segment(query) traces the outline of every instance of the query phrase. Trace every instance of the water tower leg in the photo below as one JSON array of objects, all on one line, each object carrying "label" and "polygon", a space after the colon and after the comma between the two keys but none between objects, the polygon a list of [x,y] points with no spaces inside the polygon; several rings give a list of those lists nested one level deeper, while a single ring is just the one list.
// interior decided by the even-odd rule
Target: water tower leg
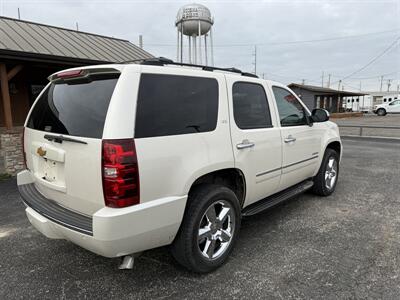
[{"label": "water tower leg", "polygon": [[213,49],[213,42],[212,27],[210,29],[210,50],[211,62],[211,66],[214,66],[214,62]]},{"label": "water tower leg", "polygon": [[183,60],[183,22],[181,22],[181,29],[180,36],[181,34],[180,39],[180,61],[182,64]]},{"label": "water tower leg", "polygon": [[202,51],[201,47],[202,49],[201,44],[201,23],[199,20],[198,24],[198,28],[199,44],[199,63],[201,66],[202,62]]},{"label": "water tower leg", "polygon": [[194,34],[193,39],[193,44],[194,60],[194,64],[197,64],[197,44],[196,37]]},{"label": "water tower leg", "polygon": [[177,49],[176,60],[178,63],[179,59],[179,27],[178,29],[179,24],[177,27]]},{"label": "water tower leg", "polygon": [[192,63],[191,52],[191,36],[188,36],[188,41],[189,45],[188,50],[189,59],[189,63]]},{"label": "water tower leg", "polygon": [[208,62],[207,51],[207,35],[206,33],[204,37],[205,53],[205,65],[208,66]]}]

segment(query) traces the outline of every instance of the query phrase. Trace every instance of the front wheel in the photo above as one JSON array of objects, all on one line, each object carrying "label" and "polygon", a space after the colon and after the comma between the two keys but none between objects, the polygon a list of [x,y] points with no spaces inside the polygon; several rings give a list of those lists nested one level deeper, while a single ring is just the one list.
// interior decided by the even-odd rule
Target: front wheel
[{"label": "front wheel", "polygon": [[322,196],[327,196],[331,195],[334,191],[336,186],[339,173],[339,154],[335,150],[327,148],[325,152],[320,168],[317,174],[314,178],[314,184],[312,190],[315,194]]},{"label": "front wheel", "polygon": [[382,108],[380,108],[379,110],[378,108],[377,115],[380,116],[385,116],[386,114],[386,110]]},{"label": "front wheel", "polygon": [[233,191],[223,186],[212,184],[205,184],[194,188],[194,189],[189,195],[187,207],[180,229],[171,247],[172,254],[179,263],[192,271],[202,273],[211,272],[223,264],[227,260],[237,238],[240,227],[241,218],[239,201]]}]

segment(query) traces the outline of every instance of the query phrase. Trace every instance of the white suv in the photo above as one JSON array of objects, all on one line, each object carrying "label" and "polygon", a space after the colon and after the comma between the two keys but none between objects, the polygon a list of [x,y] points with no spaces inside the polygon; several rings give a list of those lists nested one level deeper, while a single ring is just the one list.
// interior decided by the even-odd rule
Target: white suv
[{"label": "white suv", "polygon": [[27,118],[24,130],[24,150],[27,169],[18,174],[18,185],[22,200],[26,205],[26,214],[32,225],[49,238],[67,240],[105,257],[130,257],[145,250],[171,244],[171,251],[176,260],[189,269],[198,272],[209,272],[223,264],[229,255],[237,239],[242,217],[253,215],[309,189],[321,196],[331,195],[336,186],[342,149],[338,127],[330,121],[328,113],[320,109],[310,112],[292,91],[280,83],[264,80],[238,70],[183,65],[164,59],[150,59],[138,64],[119,64],[76,68],[54,74],[49,77],[50,82],[35,102]]},{"label": "white suv", "polygon": [[373,112],[380,116],[384,116],[389,113],[389,114],[392,113],[394,114],[399,113],[400,115],[400,100],[396,100],[395,98],[395,100],[389,103],[386,103],[374,106]]}]

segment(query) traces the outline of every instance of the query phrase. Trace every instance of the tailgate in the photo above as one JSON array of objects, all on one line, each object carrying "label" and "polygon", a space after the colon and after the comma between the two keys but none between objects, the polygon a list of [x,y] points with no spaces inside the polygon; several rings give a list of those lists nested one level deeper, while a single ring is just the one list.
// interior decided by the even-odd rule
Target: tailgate
[{"label": "tailgate", "polygon": [[24,135],[24,144],[28,170],[34,178],[36,189],[45,197],[56,202],[62,206],[80,213],[90,215],[105,205],[103,196],[101,163],[102,159],[102,135],[107,112],[119,74],[105,74],[92,77],[85,74],[84,80],[79,78],[64,80],[59,80],[50,84],[35,103],[27,122]]}]

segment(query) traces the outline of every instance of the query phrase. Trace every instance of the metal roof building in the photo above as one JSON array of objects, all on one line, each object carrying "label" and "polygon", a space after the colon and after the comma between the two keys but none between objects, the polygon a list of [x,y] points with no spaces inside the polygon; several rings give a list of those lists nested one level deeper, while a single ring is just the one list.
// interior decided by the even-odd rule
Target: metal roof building
[{"label": "metal roof building", "polygon": [[4,17],[0,17],[0,58],[12,58],[16,57],[36,61],[68,62],[82,64],[95,64],[107,62],[119,62],[152,57],[149,53],[138,47],[126,40],[109,37],[52,26],[14,19]]},{"label": "metal roof building", "polygon": [[0,104],[0,130],[2,126],[9,129],[16,125],[22,125],[31,105],[38,94],[47,83],[47,76],[62,69],[75,66],[123,62],[153,57],[154,56],[126,40],[52,26],[21,20],[4,17],[0,17],[0,81],[1,85]]},{"label": "metal roof building", "polygon": [[342,103],[343,97],[354,96],[362,96],[366,93],[360,93],[342,90],[337,90],[329,88],[324,87],[292,83],[287,86],[290,88],[301,98],[303,102],[309,109],[320,108],[324,108],[331,112],[339,112],[344,108]]}]

